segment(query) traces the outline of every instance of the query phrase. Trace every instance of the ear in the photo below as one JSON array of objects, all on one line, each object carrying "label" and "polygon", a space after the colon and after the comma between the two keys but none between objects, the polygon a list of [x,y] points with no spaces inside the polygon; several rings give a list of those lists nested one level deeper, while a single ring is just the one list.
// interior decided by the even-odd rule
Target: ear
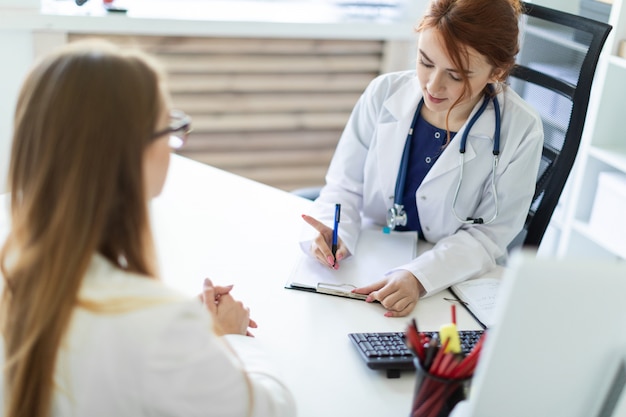
[{"label": "ear", "polygon": [[503,69],[499,68],[494,68],[490,77],[489,82],[493,84],[496,83],[504,81],[503,79],[505,72]]}]

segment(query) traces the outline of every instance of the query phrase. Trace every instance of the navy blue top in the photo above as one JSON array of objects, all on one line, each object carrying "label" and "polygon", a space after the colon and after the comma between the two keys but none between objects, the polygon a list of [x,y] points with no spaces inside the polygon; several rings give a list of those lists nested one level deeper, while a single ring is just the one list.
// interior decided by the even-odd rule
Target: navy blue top
[{"label": "navy blue top", "polygon": [[[417,118],[414,128],[414,132],[411,139],[410,150],[404,190],[402,198],[402,203],[407,216],[407,226],[396,226],[395,230],[402,231],[417,231],[420,237],[423,238],[422,230],[417,211],[416,200],[416,191],[431,168],[443,151],[443,146],[446,142],[447,138],[447,133],[445,129],[440,129],[432,125],[423,119],[421,113]],[[451,140],[456,133],[457,132],[451,132]]]}]

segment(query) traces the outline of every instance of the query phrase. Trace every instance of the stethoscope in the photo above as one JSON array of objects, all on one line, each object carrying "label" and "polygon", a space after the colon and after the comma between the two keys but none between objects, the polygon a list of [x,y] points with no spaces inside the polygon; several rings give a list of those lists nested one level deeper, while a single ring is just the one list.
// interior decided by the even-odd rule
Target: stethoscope
[{"label": "stethoscope", "polygon": [[[452,212],[458,221],[465,224],[490,224],[497,218],[498,212],[498,198],[497,196],[495,176],[499,158],[500,148],[500,123],[501,115],[498,101],[496,96],[493,92],[493,88],[490,85],[492,94],[486,94],[480,108],[478,110],[469,121],[465,130],[462,135],[459,148],[460,156],[460,173],[452,204]],[[457,213],[455,208],[460,189],[462,184],[463,176],[465,154],[467,138],[472,127],[485,110],[491,100],[493,101],[495,112],[495,127],[493,149],[493,160],[491,178],[491,185],[494,198],[494,213],[492,217],[486,221],[482,218],[474,218],[468,217],[465,219],[460,218]],[[388,210],[387,217],[387,227],[392,230],[397,226],[405,226],[407,223],[407,216],[402,203],[402,196],[404,189],[410,151],[410,146],[416,122],[423,104],[423,97],[419,103],[412,122],[405,144],[396,183],[393,207]]]}]

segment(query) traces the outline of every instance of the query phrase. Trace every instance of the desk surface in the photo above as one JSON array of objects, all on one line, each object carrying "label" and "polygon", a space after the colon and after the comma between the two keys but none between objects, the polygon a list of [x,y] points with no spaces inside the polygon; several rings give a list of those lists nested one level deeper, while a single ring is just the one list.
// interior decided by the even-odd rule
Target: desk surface
[{"label": "desk surface", "polygon": [[[406,415],[410,410],[414,373],[405,373],[398,379],[387,379],[384,373],[367,368],[346,335],[351,332],[404,331],[410,318],[385,318],[383,306],[361,301],[285,289],[284,285],[300,249],[297,242],[303,222],[299,214],[306,212],[311,202],[290,194],[175,155],[163,194],[152,202],[154,228],[164,281],[191,295],[198,294],[205,276],[221,284],[234,284],[233,294],[251,307],[251,316],[260,324],[254,334],[275,356],[281,367],[285,379],[295,396],[300,416],[322,416],[355,415],[361,416]],[[421,301],[413,314],[423,330],[437,330],[440,325],[449,321],[449,303],[443,299],[445,293]],[[478,324],[464,311],[459,310],[459,328],[476,329]]]},{"label": "desk surface", "polygon": [[[299,214],[306,212],[311,202],[290,194],[173,154],[169,175],[162,194],[151,203],[152,219],[162,278],[170,285],[192,296],[199,293],[204,278],[209,277],[219,285],[234,284],[233,295],[250,307],[252,317],[260,326],[254,332],[259,342],[266,346],[278,363],[284,378],[296,398],[299,416],[400,416],[409,414],[415,373],[406,372],[398,379],[387,379],[385,373],[368,369],[346,335],[353,332],[404,331],[410,318],[385,318],[383,306],[344,298],[285,289],[284,285],[300,250],[297,242],[303,222]],[[443,293],[420,301],[413,315],[418,321],[422,330],[437,330],[440,325],[449,321],[449,305]],[[478,325],[463,309],[457,309],[459,329],[478,329]],[[7,232],[6,209],[0,212],[0,239]],[[6,196],[2,196],[2,204],[6,205]]]}]

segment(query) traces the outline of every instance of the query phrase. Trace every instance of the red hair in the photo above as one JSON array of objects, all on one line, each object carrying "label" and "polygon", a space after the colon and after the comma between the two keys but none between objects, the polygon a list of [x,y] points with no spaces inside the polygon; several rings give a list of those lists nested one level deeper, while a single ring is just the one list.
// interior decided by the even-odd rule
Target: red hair
[{"label": "red hair", "polygon": [[428,10],[416,28],[416,32],[421,32],[427,29],[435,29],[441,37],[450,59],[459,72],[464,84],[463,93],[455,105],[467,95],[469,88],[469,82],[467,74],[462,70],[467,69],[469,61],[468,48],[472,48],[486,58],[487,62],[494,67],[494,74],[499,81],[504,81],[508,76],[515,63],[515,58],[519,50],[519,44],[518,40],[519,32],[518,21],[523,8],[520,0],[431,0]]}]

